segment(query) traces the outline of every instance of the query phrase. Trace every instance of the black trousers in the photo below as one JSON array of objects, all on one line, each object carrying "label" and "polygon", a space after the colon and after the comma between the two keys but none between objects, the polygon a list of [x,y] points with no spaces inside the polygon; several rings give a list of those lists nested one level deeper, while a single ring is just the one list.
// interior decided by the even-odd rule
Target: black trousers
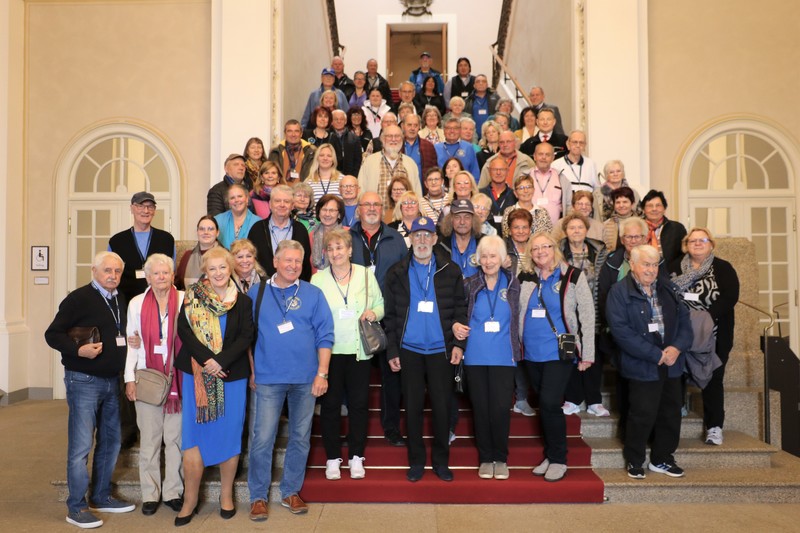
[{"label": "black trousers", "polygon": [[566,420],[562,408],[565,391],[574,366],[573,362],[559,361],[537,362],[524,361],[525,367],[532,386],[538,395],[544,446],[544,455],[551,463],[560,464],[566,464],[567,447],[566,428]]},{"label": "black trousers", "polygon": [[517,367],[507,366],[465,366],[465,373],[470,386],[468,390],[473,412],[475,437],[478,450],[480,463],[507,462],[511,407],[514,396],[514,375]]},{"label": "black trousers", "polygon": [[424,407],[426,384],[432,410],[433,440],[431,458],[433,467],[449,465],[449,417],[452,399],[454,368],[444,352],[427,355],[401,349],[400,354],[402,390],[405,402],[408,444],[408,458],[410,466],[426,465],[426,455],[423,434]]},{"label": "black trousers", "polygon": [[594,363],[586,370],[582,372],[577,369],[577,364],[573,369],[566,391],[566,400],[578,405],[585,401],[587,406],[602,403],[601,386],[603,370],[603,358],[600,351],[596,351]]},{"label": "black trousers", "polygon": [[638,467],[644,464],[646,456],[646,446],[649,436],[653,434],[650,457],[650,463],[657,464],[674,461],[673,455],[678,445],[680,437],[682,399],[681,390],[681,381],[679,377],[671,378],[667,377],[668,367],[663,365],[659,367],[659,381],[640,381],[628,378],[629,406],[623,452],[626,462]]},{"label": "black trousers", "polygon": [[371,366],[369,360],[357,361],[355,354],[332,354],[329,367],[328,389],[321,399],[321,410],[320,414],[322,438],[328,460],[342,457],[340,434],[342,400],[346,395],[348,408],[349,429],[347,437],[348,445],[348,457],[356,456],[363,457],[367,436],[369,383]]},{"label": "black trousers", "polygon": [[717,352],[723,364],[723,365],[715,370],[710,381],[702,391],[702,395],[704,416],[704,424],[706,428],[718,427],[722,428],[724,425],[725,414],[724,405],[724,387],[723,385],[726,365],[729,359],[729,352]]},{"label": "black trousers", "polygon": [[378,360],[381,376],[381,394],[380,398],[381,416],[381,423],[385,434],[395,431],[399,432],[401,397],[401,379],[399,374],[392,371],[390,367],[386,356],[386,352],[379,352],[374,357]]}]

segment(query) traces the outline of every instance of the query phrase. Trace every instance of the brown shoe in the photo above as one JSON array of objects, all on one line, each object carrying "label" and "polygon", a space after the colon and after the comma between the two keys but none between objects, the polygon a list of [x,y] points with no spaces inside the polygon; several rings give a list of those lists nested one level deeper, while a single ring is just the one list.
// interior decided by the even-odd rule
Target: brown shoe
[{"label": "brown shoe", "polygon": [[288,508],[292,514],[303,514],[308,512],[308,507],[302,499],[296,494],[294,494],[286,498],[281,501],[281,505]]},{"label": "brown shoe", "polygon": [[257,499],[251,504],[251,508],[249,516],[250,520],[259,522],[264,521],[268,519],[269,511],[268,505],[266,501],[262,499]]}]

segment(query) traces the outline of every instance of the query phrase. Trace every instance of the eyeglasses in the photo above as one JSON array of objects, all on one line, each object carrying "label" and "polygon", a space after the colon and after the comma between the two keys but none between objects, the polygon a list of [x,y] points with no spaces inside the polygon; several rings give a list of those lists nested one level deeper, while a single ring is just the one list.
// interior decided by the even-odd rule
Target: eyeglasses
[{"label": "eyeglasses", "polygon": [[639,241],[645,239],[646,235],[624,235],[620,238],[624,241],[632,242],[635,241]]},{"label": "eyeglasses", "polygon": [[659,266],[659,263],[641,262],[638,264],[646,268],[656,268],[656,270]]},{"label": "eyeglasses", "polygon": [[696,239],[691,239],[686,242],[691,245],[700,244],[705,244],[710,242],[710,238],[700,238]]},{"label": "eyeglasses", "polygon": [[336,208],[332,208],[330,209],[321,209],[320,212],[322,214],[338,214],[339,210]]},{"label": "eyeglasses", "polygon": [[393,140],[402,139],[402,135],[398,134],[394,135],[396,134],[389,135],[391,134],[385,134],[382,136],[386,139],[391,139]]},{"label": "eyeglasses", "polygon": [[489,209],[483,206],[475,205],[474,207],[474,211],[477,212],[487,212]]},{"label": "eyeglasses", "polygon": [[444,180],[440,177],[429,177],[425,180],[428,182],[435,183],[443,181]]},{"label": "eyeglasses", "polygon": [[547,245],[543,245],[535,246],[531,247],[531,252],[536,253],[542,251],[548,251],[554,248],[555,247],[551,244],[545,244]]},{"label": "eyeglasses", "polygon": [[521,191],[529,190],[533,188],[533,186],[531,185],[521,185],[516,187],[516,190]]},{"label": "eyeglasses", "polygon": [[429,232],[423,231],[418,231],[411,234],[411,239],[418,241],[426,241],[434,239],[435,234]]},{"label": "eyeglasses", "polygon": [[418,202],[413,200],[402,201],[401,204],[403,206],[414,206],[418,205]]},{"label": "eyeglasses", "polygon": [[381,208],[383,204],[379,202],[363,202],[365,203],[360,203],[359,206],[362,207],[369,209],[374,208]]},{"label": "eyeglasses", "polygon": [[156,206],[152,204],[143,204],[137,203],[135,204],[134,204],[139,210],[144,211],[154,211],[156,210]]}]

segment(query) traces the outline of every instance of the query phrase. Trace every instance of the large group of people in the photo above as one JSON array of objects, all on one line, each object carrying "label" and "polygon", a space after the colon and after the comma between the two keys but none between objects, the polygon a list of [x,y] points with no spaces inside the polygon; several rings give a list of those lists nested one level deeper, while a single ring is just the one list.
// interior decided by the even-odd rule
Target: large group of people
[{"label": "large group of people", "polygon": [[[322,70],[320,86],[311,91],[302,119],[285,122],[284,139],[268,151],[259,138],[248,139],[244,152],[226,157],[223,179],[208,190],[207,212],[197,223],[197,244],[178,257],[173,236],[152,226],[156,197],[144,190],[131,197],[134,226],[115,235],[93,262],[91,283],[67,295],[45,337],[62,355],[70,414],[69,429],[67,522],[83,528],[103,525],[94,512],[129,512],[135,507],[112,496],[110,481],[120,448],[139,435],[142,512],[151,516],[162,503],[177,512],[175,526],[187,525],[197,511],[203,469],[220,467],[219,513],[224,520],[235,516],[234,481],[242,452],[249,455],[250,520],[267,520],[274,447],[284,404],[288,404],[288,439],[280,484],[281,505],[298,515],[309,510],[299,495],[305,479],[315,405],[319,404],[326,479],[341,480],[343,464],[353,480],[366,477],[368,402],[371,367],[378,366],[381,384],[381,425],[389,445],[407,448],[409,482],[420,481],[429,462],[422,430],[427,393],[433,418],[430,465],[439,480],[454,480],[448,457],[457,422],[456,375],[473,407],[479,478],[507,480],[511,413],[540,416],[545,456],[532,473],[554,483],[568,475],[566,417],[583,411],[598,418],[611,415],[601,396],[604,362],[614,366],[628,476],[643,479],[646,469],[675,477],[684,475],[675,460],[687,379],[702,387],[707,444],[723,444],[725,366],[732,346],[738,279],[731,264],[714,255],[715,240],[708,228],[687,228],[665,216],[667,198],[654,189],[641,198],[626,180],[622,161],[608,161],[601,175],[585,153],[587,138],[581,130],[564,131],[557,106],[545,104],[543,88],[532,88],[529,106],[512,118],[511,103],[497,98],[484,74],[473,75],[468,57],[458,59],[458,74],[445,84],[426,51],[395,102],[373,58],[349,79],[341,57]],[[691,363],[710,354],[692,351],[704,323],[717,365]],[[360,329],[378,323],[385,333],[385,349],[367,348]],[[145,371],[163,374],[165,393],[155,401],[143,381]],[[86,461],[96,439],[90,498]],[[345,447],[339,435],[341,416],[350,418]],[[401,404],[404,408],[406,435],[401,434]],[[652,435],[653,443],[648,463],[645,448]]]}]

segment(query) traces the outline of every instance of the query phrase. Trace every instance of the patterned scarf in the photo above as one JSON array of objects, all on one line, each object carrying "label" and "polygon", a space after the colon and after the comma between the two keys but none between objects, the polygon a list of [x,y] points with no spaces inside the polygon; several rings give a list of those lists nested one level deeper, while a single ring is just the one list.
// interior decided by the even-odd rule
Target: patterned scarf
[{"label": "patterned scarf", "polygon": [[[174,355],[181,350],[181,340],[176,334],[176,316],[179,311],[178,292],[175,287],[171,287],[168,295],[167,312],[168,329],[166,335],[168,353],[172,355],[171,368],[166,368],[163,355],[155,353],[154,347],[161,344],[159,333],[162,327],[159,305],[152,289],[146,292],[142,303],[141,314],[141,327],[142,345],[145,350],[146,358],[146,368],[154,369],[168,375],[172,372],[174,365]],[[181,413],[181,393],[180,380],[176,379],[173,375],[169,394],[162,411],[167,414]]]},{"label": "patterned scarf", "polygon": [[649,244],[661,252],[660,241],[660,233],[662,228],[666,221],[666,217],[662,217],[662,219],[657,223],[653,223],[645,218],[645,221],[649,229],[647,239]]},{"label": "patterned scarf", "polygon": [[714,257],[713,251],[703,262],[698,269],[692,269],[692,262],[689,254],[685,254],[680,263],[681,275],[673,275],[672,281],[678,286],[681,291],[686,291],[699,279],[706,275],[712,264]]},{"label": "patterned scarf", "polygon": [[[211,287],[209,279],[203,279],[187,288],[184,302],[187,319],[196,337],[216,355],[221,351],[223,344],[223,335],[220,324],[219,317],[228,312],[236,303],[238,292],[233,282],[229,281],[224,299],[220,299]],[[224,395],[223,380],[204,372],[203,367],[192,357],[192,364],[195,388],[195,397],[197,409],[196,418],[197,423],[212,422],[218,418],[224,416]]]},{"label": "patterned scarf", "polygon": [[393,169],[391,165],[390,165],[385,155],[381,158],[380,167],[380,173],[377,192],[384,204],[385,208],[389,206],[389,197],[388,184],[394,177],[401,176],[409,180],[409,176],[403,164],[402,155],[398,155],[397,161]]}]

